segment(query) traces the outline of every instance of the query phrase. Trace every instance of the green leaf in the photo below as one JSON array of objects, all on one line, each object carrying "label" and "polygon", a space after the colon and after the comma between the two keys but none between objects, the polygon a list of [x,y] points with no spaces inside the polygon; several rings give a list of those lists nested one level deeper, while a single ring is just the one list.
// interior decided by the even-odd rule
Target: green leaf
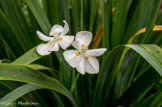
[{"label": "green leaf", "polygon": [[117,5],[115,11],[115,13],[113,21],[112,33],[111,37],[111,41],[112,47],[114,47],[120,44],[121,41],[124,36],[123,37],[124,33],[125,27],[127,19],[128,9],[129,11],[130,2],[133,0],[117,0]]},{"label": "green leaf", "polygon": [[107,48],[107,52],[111,51],[110,50],[110,38],[111,28],[112,14],[112,0],[105,0],[107,1],[103,0],[103,15],[104,13],[103,18],[103,30],[102,43],[103,45],[102,46],[106,48]]},{"label": "green leaf", "polygon": [[60,17],[58,5],[59,5],[58,2],[58,0],[50,0],[46,1],[47,3],[46,2],[47,6],[46,4],[48,16],[49,20],[52,25],[56,24],[60,24]]},{"label": "green leaf", "polygon": [[36,1],[38,0],[26,0],[27,3],[29,7],[34,15],[40,26],[47,36],[47,34],[48,34],[51,27],[50,23],[49,22],[47,16],[43,10],[40,6],[38,2]]},{"label": "green leaf", "polygon": [[[102,104],[105,105],[113,106],[113,102],[114,104],[117,99],[112,99],[112,93],[118,93],[117,96],[121,96],[119,95],[123,93],[116,92],[114,91],[118,91],[114,89],[114,86],[115,80],[119,80],[116,78],[119,78],[119,74],[117,69],[119,62],[120,64],[119,60],[121,59],[121,53],[123,50],[122,46],[117,46],[119,47],[114,48],[108,55],[105,59],[104,63],[101,67],[101,70],[99,74],[97,79],[97,83],[95,87],[93,98],[93,101],[92,106],[99,106],[102,102],[106,102]],[[128,47],[132,49],[142,56],[156,71],[158,73],[162,76],[162,70],[161,72],[162,65],[160,62],[161,59],[159,57],[161,57],[162,53],[161,50],[162,52],[161,48],[155,45],[151,44],[152,45],[125,45],[123,46]],[[147,51],[146,47],[150,49],[151,51]],[[152,51],[151,47],[152,48],[156,49]],[[149,85],[148,84],[145,88],[149,87]],[[153,82],[155,78],[152,78],[152,80]],[[155,73],[158,78],[159,78],[157,74]],[[145,81],[149,81],[147,80],[145,79]],[[145,90],[144,88],[143,92]],[[117,88],[119,88],[118,86]],[[144,47],[146,48],[143,48]],[[158,56],[158,59],[157,57]],[[150,79],[151,81],[151,78]]]},{"label": "green leaf", "polygon": [[11,61],[7,59],[2,59],[1,58],[0,63],[10,63]]},{"label": "green leaf", "polygon": [[134,0],[132,3],[132,5],[129,10],[129,16],[127,20],[126,32],[125,33],[124,41],[123,43],[125,42],[126,43],[131,36],[138,30],[142,28],[140,27],[143,27],[146,22],[146,20],[148,17],[147,18],[148,14],[149,8],[148,9],[150,2],[150,0]]},{"label": "green leaf", "polygon": [[35,70],[48,70],[52,76],[53,77],[57,78],[58,77],[57,73],[60,73],[56,70],[51,68],[38,64],[30,64],[26,66],[28,67]]},{"label": "green leaf", "polygon": [[30,50],[23,55],[18,58],[14,61],[13,60],[12,64],[22,64],[27,65],[38,59],[42,57],[42,56],[39,55],[36,51],[36,47],[34,47],[34,48]]},{"label": "green leaf", "polygon": [[79,30],[79,13],[78,9],[79,11],[77,3],[80,1],[75,0],[71,0],[72,12],[72,18],[73,22],[71,26],[72,26],[73,30],[72,31],[73,34],[76,34]]},{"label": "green leaf", "polygon": [[[159,56],[162,56],[162,50],[161,48],[157,46],[152,44],[150,45],[135,45],[131,44],[133,45],[124,45],[127,46],[134,50],[138,53],[152,66],[160,75],[161,77],[162,75],[162,73],[161,68],[162,68],[161,57]],[[151,49],[154,48],[154,50]]]},{"label": "green leaf", "polygon": [[[160,103],[162,102],[160,101],[162,97],[162,92],[157,92],[150,95],[150,96],[144,99],[144,101],[141,102],[140,104],[138,104],[138,107],[154,107],[155,106],[155,107],[160,107]],[[154,105],[151,105],[151,103],[154,103]],[[158,106],[159,103],[159,106]],[[155,104],[155,103],[157,103]],[[154,102],[155,102],[155,103]],[[156,104],[157,104],[157,105]],[[155,105],[156,105],[156,106]]]},{"label": "green leaf", "polygon": [[98,7],[97,8],[99,1],[97,0],[92,0],[92,5],[90,18],[89,31],[92,32],[93,31],[94,23],[96,16],[97,9]]},{"label": "green leaf", "polygon": [[59,0],[59,4],[61,8],[60,9],[61,12],[60,13],[62,17],[62,19],[67,21],[67,23],[70,23],[69,10],[69,0]]},{"label": "green leaf", "polygon": [[[30,49],[33,45],[32,46],[32,42],[34,42],[32,38],[32,37],[29,27],[27,23],[20,7],[17,1],[18,0],[1,0],[1,3],[4,11],[6,15],[13,27],[13,29],[14,29],[21,40],[22,44],[25,46],[25,50],[26,50]],[[29,41],[31,42],[28,42]]]},{"label": "green leaf", "polygon": [[43,87],[31,84],[26,84],[12,91],[0,99],[0,102],[4,102],[4,104],[0,104],[1,107],[6,107],[5,103],[6,105],[8,102],[12,102],[19,98],[20,97],[30,92],[38,89],[42,89]]},{"label": "green leaf", "polygon": [[[18,56],[17,57],[22,54],[23,51],[24,53],[25,48],[21,41],[21,40],[17,34],[15,32],[11,24],[1,9],[0,10],[0,14],[1,18],[0,16],[0,21],[2,25],[0,26],[0,30],[1,34],[0,35],[1,37],[2,38],[3,38],[14,53],[14,55]],[[2,43],[2,39],[1,40]]]},{"label": "green leaf", "polygon": [[162,92],[160,92],[153,100],[149,107],[154,107],[152,106],[159,107],[162,105],[161,98],[162,100]]},{"label": "green leaf", "polygon": [[149,17],[147,21],[146,27],[147,29],[146,30],[145,37],[142,43],[148,43],[149,38],[150,40],[151,33],[155,23],[156,19],[156,18],[158,14],[159,9],[161,0],[157,0],[155,1],[150,1],[153,3],[148,3],[152,6],[150,6],[153,11],[150,11],[149,16],[147,17]]},{"label": "green leaf", "polygon": [[26,66],[28,67],[35,70],[45,70],[58,72],[58,71],[48,67],[38,64],[30,64]]},{"label": "green leaf", "polygon": [[118,105],[129,106],[136,100],[144,93],[149,89],[161,78],[158,74],[159,73],[157,73],[152,70],[151,70],[147,72],[145,72],[141,75],[143,76],[141,76],[128,88],[118,101],[118,103],[115,103]]},{"label": "green leaf", "polygon": [[59,81],[44,74],[31,69],[27,67],[22,65],[8,64],[0,64],[0,70],[1,68],[0,75],[0,80],[6,80],[19,81],[28,83],[38,85],[43,87],[46,88],[53,90],[62,94],[69,98],[74,105],[75,107],[76,105],[75,101],[72,95]]}]

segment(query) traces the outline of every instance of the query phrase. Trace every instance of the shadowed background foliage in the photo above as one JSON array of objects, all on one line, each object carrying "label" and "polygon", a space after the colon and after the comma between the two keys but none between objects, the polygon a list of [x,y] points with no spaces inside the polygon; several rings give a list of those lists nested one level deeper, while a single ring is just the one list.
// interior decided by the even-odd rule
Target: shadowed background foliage
[{"label": "shadowed background foliage", "polygon": [[[39,103],[37,107],[47,107],[51,106],[62,107],[66,106],[91,107],[118,107],[122,106],[129,107],[160,107],[162,104],[161,100],[162,98],[162,49],[162,15],[161,0],[0,0],[0,80],[0,102],[12,102],[14,101],[35,102]],[[100,63],[100,73],[93,75],[87,74],[83,75],[79,75],[77,71],[69,66],[65,61],[62,55],[63,49],[57,52],[53,52],[51,55],[42,57],[43,56],[38,55],[35,49],[41,42],[36,34],[37,29],[47,35],[48,35],[51,28],[55,23],[63,26],[63,20],[66,20],[70,28],[69,35],[75,35],[77,32],[85,30],[93,33],[93,40],[91,46],[88,48],[107,48],[107,50],[103,56],[98,58]],[[0,103],[0,106],[7,106],[5,105]]]}]

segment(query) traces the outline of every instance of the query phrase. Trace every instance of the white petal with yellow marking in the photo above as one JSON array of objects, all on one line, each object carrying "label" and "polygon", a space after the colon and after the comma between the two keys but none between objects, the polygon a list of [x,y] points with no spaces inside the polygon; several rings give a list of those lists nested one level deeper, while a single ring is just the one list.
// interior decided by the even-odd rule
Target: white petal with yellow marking
[{"label": "white petal with yellow marking", "polygon": [[74,36],[61,36],[59,41],[58,41],[60,46],[61,46],[62,49],[65,49],[69,47],[72,43],[74,39]]},{"label": "white petal with yellow marking", "polygon": [[53,48],[49,50],[51,51],[58,51],[59,50],[59,46],[57,41],[52,47]]},{"label": "white petal with yellow marking", "polygon": [[87,61],[86,59],[86,67],[85,68],[87,73],[93,74],[97,74],[99,71],[99,63],[97,59],[98,58],[93,57],[89,57]]},{"label": "white petal with yellow marking", "polygon": [[56,34],[59,34],[60,33],[64,30],[62,26],[58,25],[54,25],[51,29],[50,34],[48,35],[53,36]]},{"label": "white petal with yellow marking", "polygon": [[87,31],[81,31],[77,33],[75,39],[77,41],[79,41],[80,45],[88,46],[91,42],[92,40],[92,33]]},{"label": "white petal with yellow marking", "polygon": [[36,51],[37,49],[38,54],[42,55],[42,56],[46,55],[50,55],[48,54],[52,53],[48,50],[52,48],[51,47],[49,44],[49,42],[45,44],[41,44],[37,47]]},{"label": "white petal with yellow marking", "polygon": [[75,50],[67,50],[69,51],[65,51],[63,54],[64,57],[67,62],[71,67],[75,68],[77,65],[78,67],[78,65],[80,61],[80,57],[81,57],[77,51]]}]

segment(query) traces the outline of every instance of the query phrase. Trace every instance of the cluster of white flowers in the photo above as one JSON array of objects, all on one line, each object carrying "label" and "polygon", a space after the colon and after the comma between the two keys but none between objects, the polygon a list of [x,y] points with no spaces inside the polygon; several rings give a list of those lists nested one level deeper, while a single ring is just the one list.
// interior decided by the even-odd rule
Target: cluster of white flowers
[{"label": "cluster of white flowers", "polygon": [[[58,25],[54,25],[51,30],[49,36],[45,36],[45,35],[38,31],[37,32],[38,37],[43,41],[45,41],[48,43],[44,44],[40,44],[37,48],[37,50],[38,54],[43,55],[41,56],[48,55],[53,51],[57,51],[59,50],[59,46],[66,51],[64,51],[63,55],[68,64],[72,67],[78,69],[76,70],[82,74],[85,74],[85,72],[92,74],[95,74],[99,72],[99,63],[96,57],[99,56],[100,56],[107,50],[106,48],[96,49],[88,49],[88,47],[92,40],[92,33],[87,31],[81,31],[77,33],[75,37],[75,42],[74,40],[74,36],[70,36],[66,35],[68,33],[69,29],[69,27],[66,21],[62,21],[65,23],[64,28],[62,26]],[[66,50],[71,44],[76,49],[74,50]]]}]

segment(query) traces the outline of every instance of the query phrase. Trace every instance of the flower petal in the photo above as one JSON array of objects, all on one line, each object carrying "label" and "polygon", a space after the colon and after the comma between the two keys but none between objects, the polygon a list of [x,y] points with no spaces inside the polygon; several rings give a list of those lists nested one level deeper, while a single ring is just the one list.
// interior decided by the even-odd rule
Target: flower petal
[{"label": "flower petal", "polygon": [[69,29],[69,27],[66,21],[65,20],[63,21],[65,24],[63,30],[60,35],[64,35],[68,33]]},{"label": "flower petal", "polygon": [[53,47],[49,50],[52,51],[58,51],[59,50],[59,46],[57,41],[54,45],[53,43]]},{"label": "flower petal", "polygon": [[37,47],[36,51],[37,49],[38,54],[43,55],[41,56],[48,55],[51,53],[49,50],[51,47],[49,44],[50,43],[45,43],[47,44],[41,44]]},{"label": "flower petal", "polygon": [[99,63],[97,59],[98,58],[93,57],[89,57],[86,61],[86,72],[91,74],[95,74],[99,72]]},{"label": "flower petal", "polygon": [[80,47],[79,41],[74,41],[72,44],[72,45],[75,49],[80,50],[81,46]]},{"label": "flower petal", "polygon": [[77,50],[76,52],[76,50],[67,50],[69,51],[65,51],[63,54],[64,57],[67,62],[71,67],[76,68],[74,67],[78,66],[79,62],[80,62],[80,58],[81,56],[80,55],[76,55]]},{"label": "flower petal", "polygon": [[82,55],[81,58],[80,62],[76,68],[78,72],[82,73],[80,74],[85,74],[85,59]]},{"label": "flower petal", "polygon": [[64,50],[69,47],[72,43],[74,39],[74,36],[61,36],[59,42],[60,45],[63,50],[64,48]]},{"label": "flower petal", "polygon": [[99,48],[101,49],[96,49],[86,50],[85,54],[89,56],[100,56],[108,49],[104,48]]},{"label": "flower petal", "polygon": [[87,31],[81,31],[77,33],[75,39],[75,40],[80,42],[80,45],[84,45],[87,46],[91,43],[92,37],[92,33]]},{"label": "flower petal", "polygon": [[54,25],[51,29],[50,34],[48,35],[53,36],[57,33],[57,34],[61,33],[64,29],[62,26],[58,25]]},{"label": "flower petal", "polygon": [[51,37],[49,37],[45,35],[39,31],[36,32],[39,38],[43,41],[50,41]]}]

